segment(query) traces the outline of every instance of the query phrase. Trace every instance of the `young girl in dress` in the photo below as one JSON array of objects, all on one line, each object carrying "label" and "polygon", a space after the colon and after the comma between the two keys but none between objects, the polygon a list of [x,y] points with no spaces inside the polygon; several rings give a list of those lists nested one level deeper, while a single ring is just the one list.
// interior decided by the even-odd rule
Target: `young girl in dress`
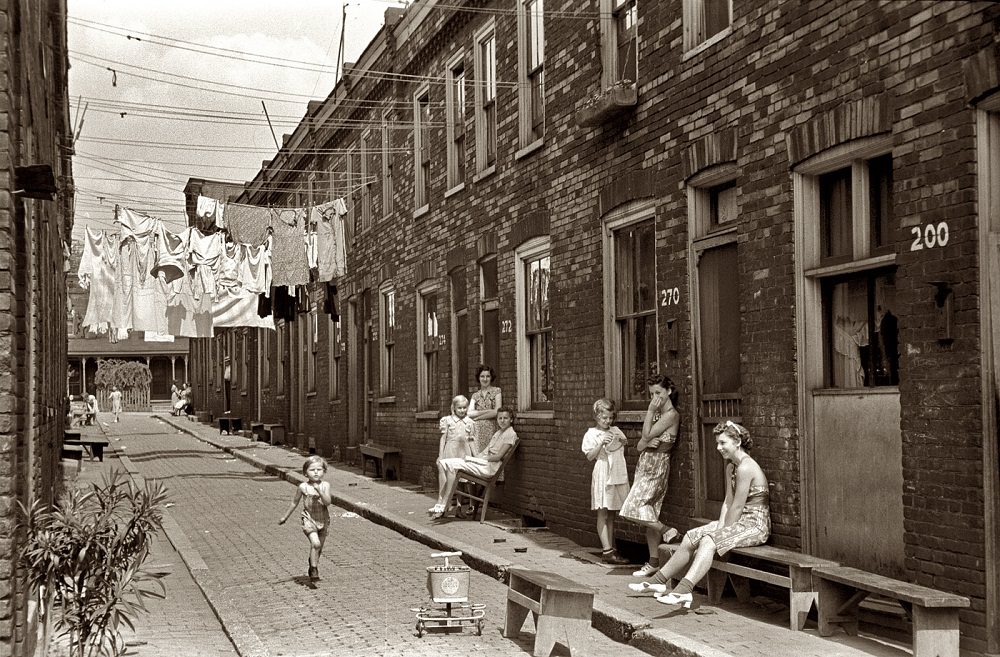
[{"label": "young girl in dress", "polygon": [[[770,527],[768,481],[761,468],[748,453],[752,443],[748,430],[737,423],[727,421],[717,425],[713,431],[716,436],[716,449],[725,461],[726,496],[718,520],[687,532],[684,539],[665,566],[659,570],[651,581],[629,584],[630,589],[637,591],[654,590],[659,602],[690,608],[693,600],[692,589],[709,571],[715,554],[722,556],[733,548],[761,545],[769,539]],[[681,573],[690,561],[690,566],[683,578],[671,592],[666,592],[666,583]]]},{"label": "young girl in dress", "polygon": [[614,516],[621,507],[629,491],[627,470],[624,454],[627,439],[618,427],[613,426],[616,416],[616,408],[613,401],[601,398],[592,405],[596,425],[585,433],[581,448],[588,459],[595,462],[592,474],[591,495],[591,508],[597,511],[597,531],[602,547],[602,561],[616,566],[629,562],[617,553],[614,546]]},{"label": "young girl in dress", "polygon": [[672,381],[667,376],[657,375],[647,380],[650,400],[644,419],[641,438],[637,444],[637,449],[641,454],[635,470],[634,481],[618,516],[644,526],[649,556],[647,563],[632,576],[649,577],[659,569],[657,551],[660,541],[669,542],[677,535],[676,529],[668,527],[659,520],[660,509],[667,490],[670,467],[670,457],[672,448],[677,439],[680,417],[675,407],[677,393]]},{"label": "young girl in dress", "polygon": [[318,563],[328,532],[330,516],[328,506],[333,503],[330,484],[322,479],[327,471],[327,463],[322,457],[313,455],[307,458],[303,465],[302,470],[307,479],[298,486],[293,500],[287,512],[279,521],[279,525],[284,524],[298,505],[300,500],[304,500],[301,516],[302,529],[311,544],[308,564],[308,575],[310,579],[319,579]]},{"label": "young girl in dress", "polygon": [[[441,432],[438,460],[458,458],[463,459],[467,456],[475,455],[473,436],[474,423],[467,415],[470,400],[460,394],[451,401],[451,415],[441,418],[439,425]],[[445,510],[445,505],[439,503],[429,509],[428,514],[439,517]]]},{"label": "young girl in dress", "polygon": [[109,400],[111,401],[112,409],[111,409],[114,415],[114,422],[119,422],[119,417],[122,410],[122,401],[123,393],[115,386],[111,386],[111,391],[109,394]]}]

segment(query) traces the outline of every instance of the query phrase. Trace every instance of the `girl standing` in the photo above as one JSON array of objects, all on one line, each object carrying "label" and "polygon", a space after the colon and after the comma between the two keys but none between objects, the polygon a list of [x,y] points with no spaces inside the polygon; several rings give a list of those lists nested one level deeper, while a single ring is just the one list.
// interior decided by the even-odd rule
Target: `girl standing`
[{"label": "girl standing", "polygon": [[599,399],[592,405],[596,426],[589,429],[584,436],[581,448],[589,460],[596,462],[592,474],[591,497],[591,508],[597,511],[597,532],[602,545],[602,562],[619,566],[629,561],[616,553],[614,545],[614,517],[629,493],[628,480],[624,451],[627,440],[621,430],[613,425],[616,415],[615,403],[608,399]]},{"label": "girl standing", "polygon": [[[441,432],[438,460],[458,458],[463,459],[476,454],[473,441],[473,431],[474,421],[467,417],[469,400],[460,394],[451,401],[451,415],[441,418],[439,425]],[[429,509],[428,513],[433,516],[440,516],[445,510],[447,500],[444,504],[439,503]]]},{"label": "girl standing", "polygon": [[114,415],[114,422],[119,422],[119,416],[122,411],[122,398],[123,394],[116,386],[112,386],[109,395],[109,399],[111,403],[112,409],[111,409]]},{"label": "girl standing", "polygon": [[467,416],[475,422],[473,431],[476,453],[483,451],[489,443],[498,428],[496,420],[497,410],[502,404],[502,398],[501,389],[493,385],[496,377],[494,369],[486,365],[480,365],[477,369],[477,378],[481,388],[472,395]]},{"label": "girl standing", "polygon": [[623,518],[644,526],[650,560],[632,575],[638,577],[651,577],[659,568],[657,549],[661,540],[668,542],[677,536],[677,529],[666,527],[659,519],[660,510],[667,490],[670,467],[670,454],[678,434],[680,417],[675,407],[677,393],[672,381],[667,376],[657,375],[647,380],[650,398],[637,448],[641,453],[635,472],[635,480],[619,514]]},{"label": "girl standing", "polygon": [[308,578],[319,579],[318,563],[327,535],[330,517],[328,508],[332,501],[331,485],[323,479],[327,469],[327,463],[322,457],[313,455],[307,458],[301,470],[308,480],[298,485],[293,501],[287,512],[279,521],[279,525],[284,524],[298,505],[300,500],[304,500],[301,516],[302,529],[311,544],[308,564]]}]

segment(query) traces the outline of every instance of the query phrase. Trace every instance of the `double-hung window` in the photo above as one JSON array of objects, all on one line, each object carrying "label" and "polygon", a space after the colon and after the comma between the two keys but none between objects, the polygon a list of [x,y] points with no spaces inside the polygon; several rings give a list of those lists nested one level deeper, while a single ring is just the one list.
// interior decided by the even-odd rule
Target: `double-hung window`
[{"label": "double-hung window", "polygon": [[520,145],[522,149],[527,148],[544,137],[544,41],[543,0],[518,0],[519,64],[519,123]]},{"label": "double-hung window", "polygon": [[303,346],[305,351],[306,375],[306,393],[312,393],[316,391],[316,355],[318,344],[318,310],[316,305],[311,305],[304,318],[306,321],[306,333]]},{"label": "double-hung window", "polygon": [[521,410],[551,410],[553,406],[553,378],[552,328],[549,309],[550,253],[549,237],[531,239],[516,250],[517,331],[518,403]]},{"label": "double-hung window", "polygon": [[452,365],[452,389],[458,391],[468,390],[471,382],[469,376],[469,356],[468,352],[469,338],[468,304],[467,297],[466,268],[462,266],[452,270],[449,276],[452,312],[451,323],[452,347],[451,351]]},{"label": "double-hung window", "polygon": [[414,212],[420,212],[429,204],[430,170],[430,103],[429,90],[426,86],[413,94],[414,170]]},{"label": "double-hung window", "polygon": [[818,155],[796,168],[795,177],[802,203],[796,208],[800,225],[807,299],[807,340],[811,346],[821,346],[823,355],[821,380],[816,381],[818,387],[848,389],[899,385],[898,309],[895,280],[896,268],[891,236],[893,222],[891,138],[885,137],[865,140]]},{"label": "double-hung window", "polygon": [[417,328],[418,366],[418,402],[420,410],[438,410],[440,403],[440,396],[438,379],[439,371],[439,361],[438,354],[441,342],[439,319],[439,296],[437,287],[418,287],[417,302],[418,324]]},{"label": "double-hung window", "polygon": [[394,358],[396,315],[395,292],[391,285],[384,285],[380,290],[380,314],[379,318],[381,338],[380,379],[380,393],[383,397],[392,395],[394,391],[394,375],[395,367]]},{"label": "double-hung window", "polygon": [[479,266],[480,276],[480,291],[481,363],[497,368],[499,361],[500,328],[499,311],[499,295],[497,257],[493,255],[481,261]]},{"label": "double-hung window", "polygon": [[638,57],[637,52],[638,44],[637,27],[638,13],[637,0],[601,0],[602,73],[602,88],[606,89],[616,84],[634,84],[638,77]]},{"label": "double-hung window", "polygon": [[448,68],[446,95],[447,133],[448,146],[447,155],[447,185],[449,190],[456,188],[464,182],[466,166],[465,129],[465,69],[461,54],[454,58]]},{"label": "double-hung window", "polygon": [[393,156],[391,148],[391,110],[386,110],[382,112],[381,123],[381,146],[382,156],[381,165],[382,178],[381,182],[382,188],[382,216],[387,218],[393,211]]},{"label": "double-hung window", "polygon": [[366,230],[371,227],[373,218],[372,207],[373,200],[372,195],[372,181],[371,172],[375,169],[370,167],[374,151],[371,131],[365,131],[362,136],[358,165],[358,179],[355,183],[359,189],[360,201],[361,229]]},{"label": "double-hung window", "polygon": [[638,211],[629,207],[622,211],[613,213],[606,221],[606,290],[610,297],[607,302],[612,311],[609,320],[608,371],[613,374],[607,385],[611,398],[622,400],[622,408],[642,409],[646,393],[646,379],[658,371],[655,257],[655,236],[652,204],[646,204]]},{"label": "double-hung window", "polygon": [[683,35],[685,51],[693,50],[702,44],[722,37],[731,24],[732,20],[732,0],[683,0]]},{"label": "double-hung window", "polygon": [[328,368],[328,387],[329,399],[332,401],[340,399],[340,364],[343,351],[341,328],[339,317],[336,320],[331,317],[328,326],[328,357],[329,361]]},{"label": "double-hung window", "polygon": [[258,348],[260,351],[261,375],[262,389],[268,392],[271,388],[271,365],[272,353],[274,342],[273,331],[265,328],[258,328]]},{"label": "double-hung window", "polygon": [[481,173],[495,166],[497,154],[497,95],[496,72],[496,44],[493,20],[491,20],[475,35],[475,78],[476,172]]},{"label": "double-hung window", "polygon": [[285,392],[285,375],[286,371],[288,336],[289,328],[286,322],[282,321],[276,324],[277,369],[276,376],[276,394],[281,397]]}]

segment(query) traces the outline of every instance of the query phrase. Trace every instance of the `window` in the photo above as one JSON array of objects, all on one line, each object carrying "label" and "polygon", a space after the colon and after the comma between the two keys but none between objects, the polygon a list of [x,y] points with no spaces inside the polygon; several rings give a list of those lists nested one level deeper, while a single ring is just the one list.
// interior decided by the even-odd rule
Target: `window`
[{"label": "window", "polygon": [[365,222],[363,197],[362,195],[364,186],[362,182],[363,178],[364,158],[357,148],[351,147],[348,152],[347,159],[347,182],[348,194],[351,200],[351,210],[353,212],[355,235],[368,228]]},{"label": "window", "polygon": [[381,396],[388,396],[394,393],[394,351],[395,343],[394,334],[396,321],[395,310],[395,291],[390,287],[383,287],[380,291],[380,331],[382,338],[380,368]]},{"label": "window", "polygon": [[276,381],[277,395],[280,396],[284,394],[285,390],[286,352],[288,341],[288,324],[283,321],[278,323],[276,327],[277,349],[277,377]]},{"label": "window", "polygon": [[460,267],[453,270],[450,275],[451,304],[452,312],[451,322],[452,346],[452,390],[464,393],[470,389],[469,366],[469,330],[466,273],[465,267]]},{"label": "window", "polygon": [[815,382],[816,387],[844,389],[896,386],[899,382],[899,354],[895,270],[895,256],[892,250],[892,158],[887,152],[891,146],[890,138],[872,138],[815,156],[796,170],[796,184],[801,187],[801,207],[797,209],[802,231],[803,263],[807,289],[806,323],[807,341],[821,347],[823,356],[821,375]]},{"label": "window", "polygon": [[414,94],[413,99],[414,164],[414,203],[415,211],[419,211],[429,204],[430,165],[430,108],[429,91],[426,87]]},{"label": "window", "polygon": [[658,372],[655,257],[655,232],[651,206],[638,217],[633,214],[619,215],[609,222],[610,243],[607,251],[610,298],[607,305],[612,311],[609,352],[609,371],[614,378],[608,382],[611,398],[621,399],[622,407],[638,410],[645,408],[647,377]]},{"label": "window", "polygon": [[274,342],[272,329],[258,328],[258,343],[261,354],[260,362],[261,364],[261,374],[262,390],[269,391],[271,387],[271,367],[272,351]]},{"label": "window", "polygon": [[684,44],[685,51],[691,50],[725,31],[730,25],[732,21],[732,0],[683,0]]},{"label": "window", "polygon": [[495,370],[499,363],[500,322],[499,317],[499,301],[497,259],[495,255],[484,260],[480,264],[480,316],[482,333],[481,338],[481,358],[480,362],[492,366]]},{"label": "window", "polygon": [[637,36],[637,0],[601,0],[602,62],[602,88],[606,89],[620,82],[635,83],[638,77]]},{"label": "window", "polygon": [[375,151],[372,142],[372,131],[365,131],[362,137],[361,148],[359,159],[359,179],[355,184],[359,187],[360,201],[361,229],[366,230],[371,227],[373,214],[372,209],[373,198],[371,193],[372,187],[372,179],[369,172],[375,170],[370,167],[371,160]]},{"label": "window", "polygon": [[245,393],[249,390],[249,366],[248,345],[249,337],[246,329],[239,329],[240,332],[238,337],[239,343],[239,368],[239,389]]},{"label": "window", "polygon": [[491,20],[476,36],[475,66],[476,80],[475,109],[476,137],[476,169],[479,174],[496,165],[497,124],[496,48],[494,26]]},{"label": "window", "polygon": [[393,211],[393,164],[391,140],[390,135],[391,111],[387,110],[382,113],[381,128],[382,170],[382,216],[387,218]]},{"label": "window", "polygon": [[518,0],[519,65],[519,115],[520,143],[522,150],[542,138],[544,133],[544,49],[543,0]]},{"label": "window", "polygon": [[517,291],[518,381],[519,407],[523,410],[549,410],[553,408],[552,386],[553,380],[552,331],[549,313],[549,287],[550,269],[549,238],[545,237],[530,240],[517,250],[516,286]]},{"label": "window", "polygon": [[432,288],[418,289],[418,332],[417,336],[418,346],[418,398],[420,410],[438,410],[440,406],[440,397],[438,381],[439,366],[438,357],[441,336],[439,326],[438,291]]},{"label": "window", "polygon": [[311,305],[308,312],[304,317],[306,324],[305,330],[306,334],[303,344],[304,352],[304,361],[306,365],[306,393],[316,393],[316,356],[318,345],[318,310],[315,305]]},{"label": "window", "polygon": [[339,318],[334,320],[331,316],[328,326],[328,347],[329,369],[328,373],[329,395],[329,399],[332,401],[340,399],[341,395],[340,387],[339,383],[340,363],[343,351],[341,325]]},{"label": "window", "polygon": [[449,67],[446,93],[447,133],[448,144],[447,161],[448,189],[452,189],[464,182],[466,153],[465,144],[465,72],[464,65],[459,54]]}]

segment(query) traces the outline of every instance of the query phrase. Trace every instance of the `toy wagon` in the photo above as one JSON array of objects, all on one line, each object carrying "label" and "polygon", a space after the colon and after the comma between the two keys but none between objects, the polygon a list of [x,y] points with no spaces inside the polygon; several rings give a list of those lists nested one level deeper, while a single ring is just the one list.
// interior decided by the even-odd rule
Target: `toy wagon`
[{"label": "toy wagon", "polygon": [[431,553],[431,558],[444,558],[444,565],[427,566],[427,589],[434,606],[425,606],[415,610],[417,614],[416,630],[419,638],[426,632],[435,629],[452,628],[460,631],[465,625],[476,626],[477,636],[482,634],[485,604],[470,604],[468,598],[471,576],[470,567],[462,565],[450,565],[449,558],[462,556],[462,552]]}]

